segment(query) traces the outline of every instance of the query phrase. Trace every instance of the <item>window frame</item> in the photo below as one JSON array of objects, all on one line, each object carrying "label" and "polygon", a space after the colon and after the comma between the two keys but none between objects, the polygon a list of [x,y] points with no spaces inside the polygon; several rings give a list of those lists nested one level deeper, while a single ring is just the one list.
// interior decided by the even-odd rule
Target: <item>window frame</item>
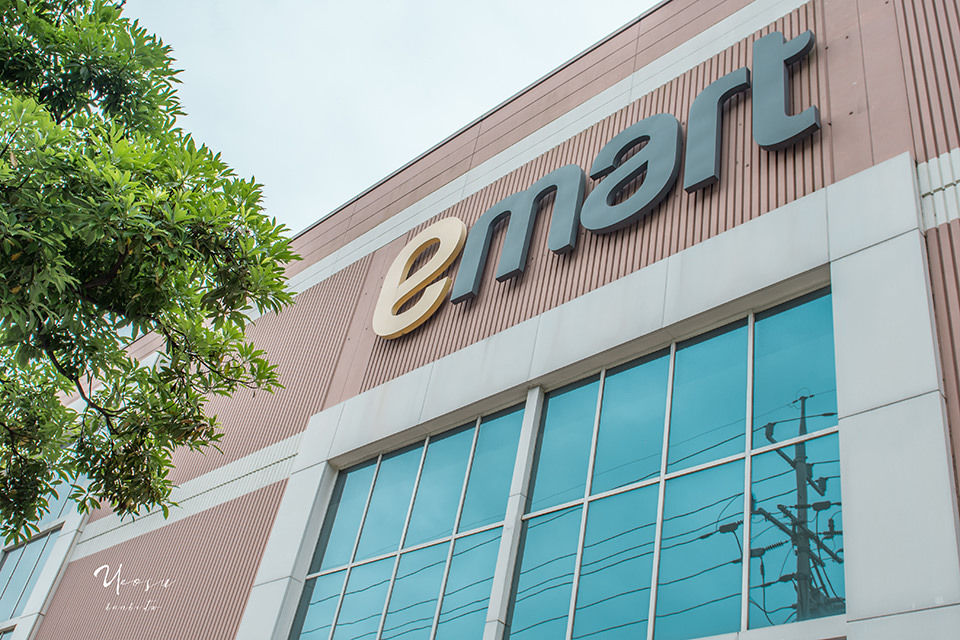
[{"label": "window frame", "polygon": [[[342,571],[346,573],[333,617],[337,621],[352,569],[430,546],[448,544],[447,557],[432,623],[431,636],[436,632],[455,542],[463,537],[502,527],[498,564],[507,557],[510,570],[494,572],[510,576],[505,583],[494,584],[487,611],[487,620],[506,605],[511,607],[521,558],[521,532],[528,520],[574,507],[580,508],[580,528],[568,608],[565,640],[572,637],[589,505],[598,500],[653,485],[658,487],[657,514],[646,639],[653,640],[654,636],[666,484],[671,480],[741,460],[744,474],[742,513],[749,513],[752,458],[765,453],[839,433],[839,424],[778,442],[753,446],[755,428],[753,421],[756,316],[786,304],[833,295],[829,285],[815,283],[799,293],[724,319],[698,330],[694,327],[665,345],[617,358],[594,372],[580,373],[575,380],[563,379],[551,385],[534,387],[523,404],[510,403],[508,410],[521,412],[523,424],[513,474],[522,484],[522,500],[511,516],[509,506],[503,520],[463,532],[457,531],[483,420],[497,417],[504,409],[475,417],[471,423],[433,431],[428,435],[382,451],[375,457],[375,465],[349,562],[307,573],[303,582]],[[678,345],[744,321],[747,330],[744,431],[744,448],[737,453],[672,471],[667,471],[675,367]],[[633,362],[653,357],[659,352],[668,356],[665,417],[659,473],[655,476],[591,495],[605,385],[609,373]],[[595,376],[598,380],[583,496],[527,513],[527,505],[540,437],[547,394],[569,386],[584,383]],[[464,427],[473,428],[473,433],[452,534],[404,548],[414,504],[429,445],[432,440]],[[422,442],[416,474],[397,550],[359,560],[355,558],[381,464],[385,457]],[[739,628],[731,633],[759,632],[764,628],[749,627],[750,597],[750,542],[742,549]],[[376,634],[382,634],[399,565],[395,559]],[[371,460],[367,458],[342,466],[330,481],[335,483],[341,473]],[[744,517],[744,541],[751,541],[750,517]],[[328,638],[334,637],[336,626],[334,621]],[[508,536],[507,530],[515,531],[520,535]],[[525,447],[532,455],[523,455]],[[328,502],[322,517],[327,516]],[[825,620],[821,618],[799,624]]]}]

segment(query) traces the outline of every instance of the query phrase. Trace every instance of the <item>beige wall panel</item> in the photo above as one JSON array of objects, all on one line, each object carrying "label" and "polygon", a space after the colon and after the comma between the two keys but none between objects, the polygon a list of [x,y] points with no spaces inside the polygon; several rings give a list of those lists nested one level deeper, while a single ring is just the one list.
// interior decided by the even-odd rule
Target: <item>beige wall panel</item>
[{"label": "beige wall panel", "polygon": [[[269,486],[106,550],[69,564],[36,635],[36,640],[90,639],[107,640],[156,639],[217,639],[234,637],[285,485],[284,481]],[[95,577],[94,572],[103,565],[109,565],[109,586],[104,586],[104,571]],[[141,580],[139,584],[118,585],[113,579],[119,569],[121,580]],[[149,591],[143,580],[151,580]]]}]

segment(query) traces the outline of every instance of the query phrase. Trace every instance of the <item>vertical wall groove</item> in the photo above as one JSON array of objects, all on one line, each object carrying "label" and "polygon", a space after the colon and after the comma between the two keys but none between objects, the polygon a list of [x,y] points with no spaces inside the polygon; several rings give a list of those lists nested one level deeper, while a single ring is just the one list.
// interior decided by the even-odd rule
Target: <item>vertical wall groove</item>
[{"label": "vertical wall groove", "polygon": [[[286,482],[281,481],[95,554],[70,563],[37,633],[36,640],[61,640],[65,638],[96,638],[100,640],[128,640],[132,638],[190,638],[217,639],[235,636]],[[103,573],[95,578],[94,573],[101,565],[109,565],[110,576],[119,569],[123,580],[141,580],[139,584],[103,586]],[[169,587],[156,586],[166,578],[172,581]],[[154,583],[148,592],[143,583],[147,578]]]}]

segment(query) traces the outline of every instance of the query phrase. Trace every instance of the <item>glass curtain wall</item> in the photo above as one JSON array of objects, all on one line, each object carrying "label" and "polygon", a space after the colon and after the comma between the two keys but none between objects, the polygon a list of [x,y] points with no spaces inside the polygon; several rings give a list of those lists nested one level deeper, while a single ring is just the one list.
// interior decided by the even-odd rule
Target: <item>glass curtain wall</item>
[{"label": "glass curtain wall", "polygon": [[522,408],[513,408],[354,467],[339,475],[290,638],[336,640],[370,638],[414,640],[432,638],[457,640],[482,636],[516,457],[522,417]]},{"label": "glass curtain wall", "polygon": [[554,640],[558,638],[645,638],[683,640],[837,614],[844,612],[842,532],[831,299],[826,289],[679,343],[667,349],[547,394],[532,476],[508,634],[515,640]]},{"label": "glass curtain wall", "polygon": [[511,593],[507,637],[520,640],[617,639],[683,640],[843,613],[845,605],[839,461],[831,302],[826,289],[729,324],[546,394],[531,470],[516,467],[522,412],[520,406],[347,469],[339,475],[295,622],[291,639],[481,639],[498,559],[505,523],[506,504],[513,477],[530,477],[519,552],[511,585],[498,585]]}]

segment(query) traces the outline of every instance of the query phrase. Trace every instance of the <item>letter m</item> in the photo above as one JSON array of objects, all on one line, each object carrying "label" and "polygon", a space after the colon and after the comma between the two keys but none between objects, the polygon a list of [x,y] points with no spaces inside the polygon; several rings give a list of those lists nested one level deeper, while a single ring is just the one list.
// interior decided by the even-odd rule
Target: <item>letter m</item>
[{"label": "letter m", "polygon": [[451,295],[452,302],[457,304],[475,298],[479,292],[481,278],[487,259],[495,228],[501,220],[508,220],[505,239],[496,271],[496,279],[501,282],[517,276],[524,271],[537,213],[542,199],[552,191],[556,191],[548,241],[548,248],[555,253],[567,253],[575,248],[585,187],[585,176],[582,169],[574,164],[568,164],[553,171],[539,180],[526,190],[508,196],[486,211],[473,226],[468,235]]}]

